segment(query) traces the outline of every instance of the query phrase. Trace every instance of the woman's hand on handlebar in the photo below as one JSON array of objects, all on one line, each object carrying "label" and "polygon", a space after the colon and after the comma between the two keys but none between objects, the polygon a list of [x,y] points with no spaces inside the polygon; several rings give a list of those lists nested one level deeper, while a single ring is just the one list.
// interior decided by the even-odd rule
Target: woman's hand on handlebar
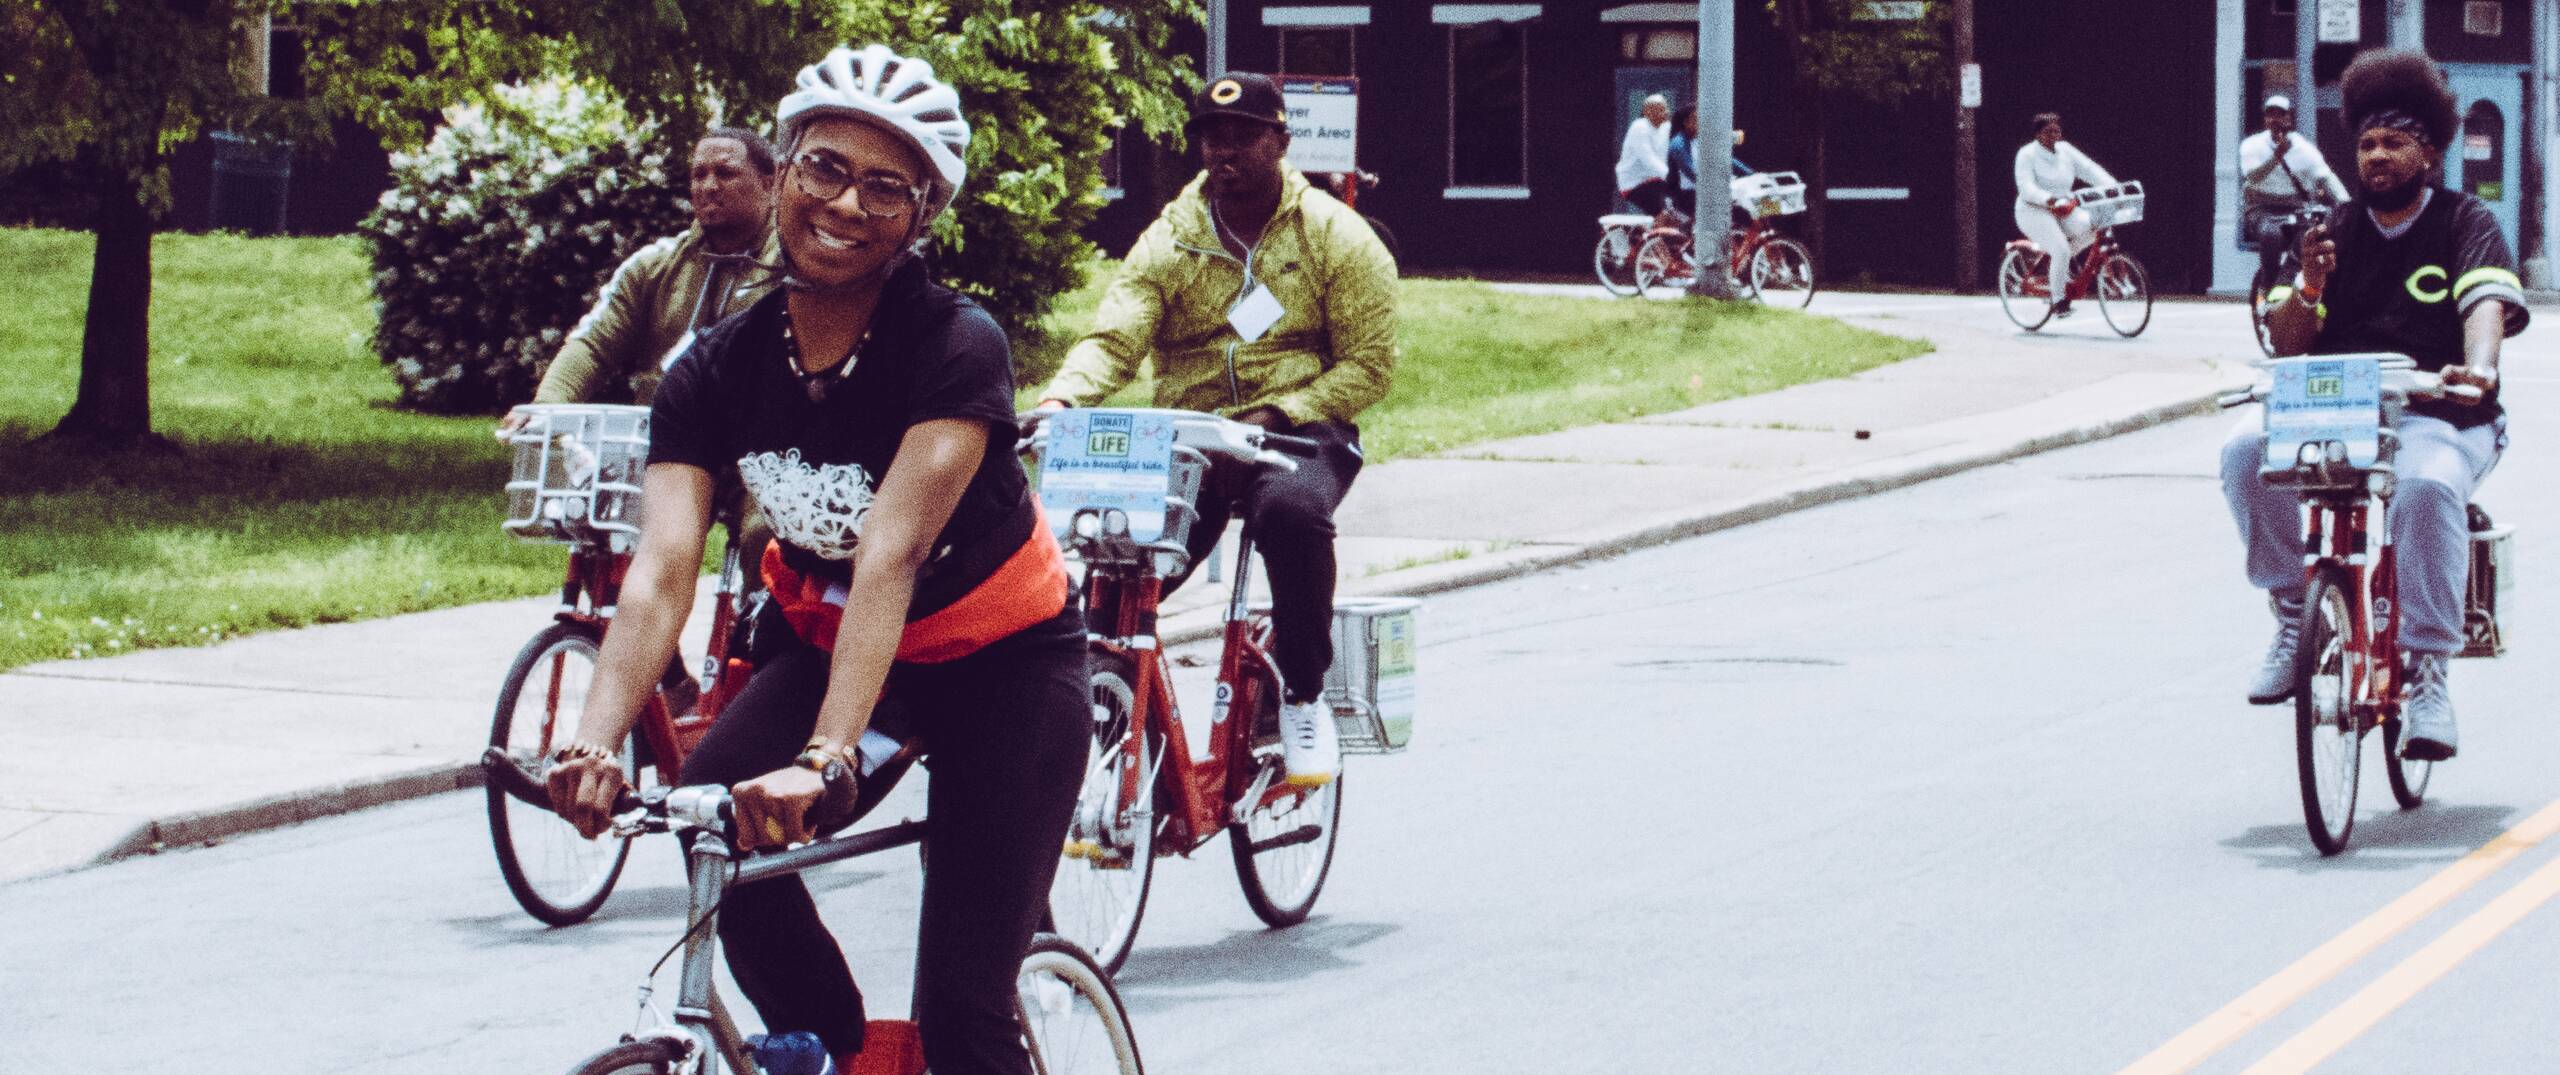
[{"label": "woman's hand on handlebar", "polygon": [[616,802],[625,785],[617,754],[609,749],[581,753],[563,752],[546,775],[546,789],[557,813],[579,831],[582,837],[593,839],[610,829]]},{"label": "woman's hand on handlebar", "polygon": [[842,762],[830,763],[823,772],[796,763],[734,786],[731,795],[738,850],[779,849],[816,839],[828,828],[846,823],[853,815],[859,796],[859,782],[850,768]]}]

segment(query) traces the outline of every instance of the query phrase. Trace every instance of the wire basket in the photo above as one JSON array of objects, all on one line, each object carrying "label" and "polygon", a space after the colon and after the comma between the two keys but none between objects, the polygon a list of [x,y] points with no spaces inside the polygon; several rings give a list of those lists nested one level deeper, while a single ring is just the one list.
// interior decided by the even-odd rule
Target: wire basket
[{"label": "wire basket", "polygon": [[2106,186],[2089,188],[2075,193],[2081,208],[2089,213],[2094,227],[2107,228],[2138,222],[2144,218],[2146,196],[2141,182],[2126,181]]},{"label": "wire basket", "polygon": [[1756,218],[1769,218],[1807,212],[1807,187],[1796,172],[1774,172],[1735,177],[1730,184],[1731,196],[1734,204]]},{"label": "wire basket", "polygon": [[569,543],[603,542],[626,547],[638,533],[642,508],[642,476],[647,460],[650,412],[648,407],[594,404],[561,404],[524,407],[529,421],[509,437],[513,452],[511,476],[505,487],[509,506],[502,528],[511,535],[530,540]]}]

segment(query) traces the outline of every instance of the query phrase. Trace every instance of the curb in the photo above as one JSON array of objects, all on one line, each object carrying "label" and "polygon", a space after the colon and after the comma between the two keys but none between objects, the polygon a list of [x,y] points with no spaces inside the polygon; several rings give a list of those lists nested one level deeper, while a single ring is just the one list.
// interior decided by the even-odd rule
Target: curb
[{"label": "curb", "polygon": [[[2217,390],[2134,413],[1985,448],[1947,450],[1769,494],[1734,507],[1642,525],[1577,546],[1553,551],[1523,551],[1472,563],[1438,564],[1406,569],[1407,580],[1343,587],[1344,595],[1417,597],[1491,584],[1563,566],[1589,562],[1901,488],[2045,452],[2131,433],[2215,410]],[[118,844],[77,869],[451,791],[482,786],[481,771],[476,761],[443,764],[174,816],[143,824]],[[1184,614],[1195,622],[1160,630],[1161,643],[1169,647],[1214,639],[1221,633],[1220,610],[1211,608]]]},{"label": "curb", "polygon": [[121,841],[78,869],[200,844],[439,793],[482,785],[482,770],[475,762],[442,764],[177,815],[141,824]]}]

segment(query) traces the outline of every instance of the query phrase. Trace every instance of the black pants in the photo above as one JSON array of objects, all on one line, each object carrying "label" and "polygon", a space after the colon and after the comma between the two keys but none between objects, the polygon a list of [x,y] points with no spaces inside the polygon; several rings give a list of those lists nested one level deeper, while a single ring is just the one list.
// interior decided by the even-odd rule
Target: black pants
[{"label": "black pants", "polygon": [[2282,218],[2296,211],[2294,207],[2273,204],[2243,208],[2242,233],[2253,241],[2260,263],[2258,279],[2270,286],[2290,286],[2291,281],[2275,279],[2290,246],[2299,241],[2296,232],[2284,226]]},{"label": "black pants", "polygon": [[[917,953],[916,1013],[928,1062],[936,1073],[1028,1075],[1014,1015],[1018,964],[1042,915],[1081,778],[1090,735],[1086,641],[1079,611],[1072,603],[1061,615],[952,663],[895,665],[882,704],[925,737],[930,754],[925,876]],[[782,877],[728,890],[718,928],[733,976],[772,1032],[811,1031],[839,1056],[860,1050],[865,1017],[861,995],[807,888],[797,877]],[[682,765],[685,783],[733,784],[789,765],[808,741],[827,682],[830,654],[796,642],[763,666]]]},{"label": "black pants", "polygon": [[[1362,465],[1355,424],[1326,422],[1292,428],[1288,433],[1320,442],[1316,457],[1299,459],[1295,472],[1224,466],[1213,469],[1202,499],[1202,516],[1189,537],[1194,569],[1218,540],[1239,504],[1263,559],[1271,590],[1275,659],[1284,682],[1286,702],[1315,701],[1332,660],[1331,619],[1336,576],[1334,513]],[[1188,572],[1167,587],[1168,594],[1188,578]]]}]

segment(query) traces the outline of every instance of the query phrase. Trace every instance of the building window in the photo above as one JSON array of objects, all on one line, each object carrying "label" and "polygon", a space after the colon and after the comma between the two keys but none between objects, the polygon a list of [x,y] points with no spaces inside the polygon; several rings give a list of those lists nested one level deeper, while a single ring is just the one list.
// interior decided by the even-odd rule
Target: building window
[{"label": "building window", "polygon": [[1300,27],[1279,28],[1278,70],[1283,73],[1314,76],[1357,76],[1357,52],[1353,27]]},{"label": "building window", "polygon": [[2503,32],[2503,17],[2502,4],[2494,0],[2470,0],[2463,5],[2463,28],[2467,34],[2491,37],[2501,36]]},{"label": "building window", "polygon": [[1696,31],[1692,29],[1647,29],[1621,31],[1621,60],[1632,63],[1653,62],[1686,62],[1695,60],[1697,53]]},{"label": "building window", "polygon": [[1511,22],[1488,21],[1448,26],[1449,79],[1449,186],[1454,187],[1525,187],[1527,172],[1526,129],[1526,26]]}]

